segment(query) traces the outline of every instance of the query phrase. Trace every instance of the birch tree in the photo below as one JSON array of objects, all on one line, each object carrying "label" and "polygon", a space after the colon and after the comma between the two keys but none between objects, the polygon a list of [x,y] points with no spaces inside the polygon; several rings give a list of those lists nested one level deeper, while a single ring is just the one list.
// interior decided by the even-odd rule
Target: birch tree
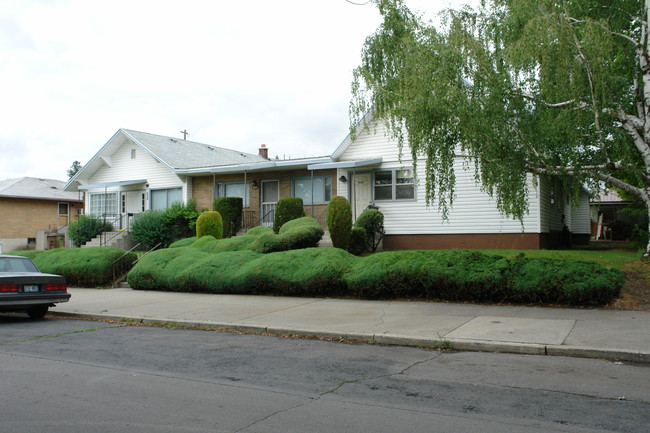
[{"label": "birch tree", "polygon": [[648,35],[648,0],[485,0],[477,11],[468,8],[447,11],[438,28],[407,8],[401,0],[372,0],[383,16],[383,23],[364,43],[361,65],[354,71],[351,123],[355,126],[371,108],[375,118],[384,122],[390,135],[402,146],[408,142],[414,161],[425,166],[427,204],[437,203],[445,216],[454,198],[454,156],[467,156],[483,189],[495,199],[501,213],[521,219],[527,210],[527,174],[557,177],[567,189],[575,190],[585,183],[596,187],[603,185],[619,188],[640,199],[650,213],[650,50]]}]

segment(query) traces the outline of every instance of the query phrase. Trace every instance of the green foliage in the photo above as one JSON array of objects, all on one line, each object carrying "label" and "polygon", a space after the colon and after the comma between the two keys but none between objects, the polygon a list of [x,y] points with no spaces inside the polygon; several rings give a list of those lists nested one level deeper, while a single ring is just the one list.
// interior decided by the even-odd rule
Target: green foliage
[{"label": "green foliage", "polygon": [[165,248],[173,241],[173,236],[172,231],[167,223],[167,219],[165,216],[165,211],[155,210],[149,210],[137,215],[131,224],[130,230],[131,238],[136,242],[140,243],[141,249],[148,250],[157,246]]},{"label": "green foliage", "polygon": [[297,197],[287,197],[279,200],[276,206],[274,217],[274,230],[277,234],[286,222],[305,216],[304,208],[302,199]]},{"label": "green foliage", "polygon": [[375,209],[366,209],[360,214],[355,223],[355,227],[364,229],[366,233],[366,247],[368,251],[375,252],[385,235],[384,224],[384,217],[382,213]]},{"label": "green foliage", "polygon": [[650,70],[642,68],[648,55],[648,32],[642,29],[645,24],[644,2],[637,0],[620,0],[613,8],[610,0],[567,0],[562,2],[531,0],[486,0],[478,10],[447,11],[443,27],[436,28],[408,9],[402,0],[374,0],[384,20],[379,29],[365,40],[361,64],[354,72],[351,126],[354,131],[368,113],[372,112],[368,127],[375,121],[384,123],[390,136],[410,152],[411,158],[424,166],[427,205],[437,203],[445,218],[453,202],[455,180],[454,161],[459,153],[468,156],[468,168],[474,168],[476,178],[504,214],[522,219],[526,212],[529,193],[528,173],[553,176],[560,179],[565,189],[576,191],[584,183],[607,182],[643,199],[650,184],[650,130],[638,127],[650,121],[650,112],[635,108],[644,104],[644,94],[649,93]]},{"label": "green foliage", "polygon": [[222,197],[215,199],[213,205],[213,210],[217,211],[221,214],[223,222],[223,238],[229,238],[237,234],[241,228],[242,218],[243,200],[239,197]]},{"label": "green foliage", "polygon": [[198,239],[195,237],[190,237],[188,238],[181,239],[177,241],[176,241],[169,245],[169,248],[175,248],[187,246],[191,245]]},{"label": "green foliage", "polygon": [[414,298],[459,301],[536,303],[560,303],[576,305],[600,305],[608,303],[617,296],[625,278],[619,270],[608,270],[592,262],[517,257],[509,259],[494,255],[485,255],[475,251],[392,251],[357,257],[337,248],[311,248],[262,254],[252,251],[242,251],[213,248],[217,243],[231,240],[198,239],[192,246],[156,251],[142,258],[129,274],[128,282],[135,289],[194,291],[219,293],[270,294],[300,296],[351,296],[370,299]]},{"label": "green foliage", "polygon": [[196,221],[196,235],[197,239],[207,235],[212,236],[217,239],[221,239],[223,236],[223,223],[220,212],[215,211],[209,211],[201,214]]},{"label": "green foliage", "polygon": [[366,229],[359,227],[353,227],[351,231],[349,246],[348,250],[350,253],[358,256],[365,252],[367,247],[367,238]]},{"label": "green foliage", "polygon": [[348,250],[349,246],[352,226],[352,211],[350,203],[345,197],[335,196],[329,201],[327,209],[326,220],[331,239],[334,247]]},{"label": "green foliage", "polygon": [[196,222],[199,214],[196,210],[196,204],[194,200],[190,200],[186,205],[176,202],[163,212],[163,220],[166,226],[167,225],[173,240],[190,237],[194,235]]},{"label": "green foliage", "polygon": [[300,217],[302,218],[293,219],[283,224],[277,235],[271,231],[261,232],[257,239],[253,245],[254,250],[261,253],[266,253],[296,249],[316,247],[323,235],[323,231],[316,219],[309,217]]},{"label": "green foliage", "polygon": [[113,225],[109,222],[105,222],[99,217],[92,215],[80,215],[76,221],[71,222],[68,226],[67,234],[75,247],[80,247],[103,232],[113,231]]},{"label": "green foliage", "polygon": [[66,279],[68,286],[87,287],[93,287],[110,285],[116,279],[130,269],[137,258],[136,253],[127,253],[119,248],[105,247],[92,247],[88,248],[54,249],[45,251],[35,257],[34,262],[41,272],[63,275]]}]

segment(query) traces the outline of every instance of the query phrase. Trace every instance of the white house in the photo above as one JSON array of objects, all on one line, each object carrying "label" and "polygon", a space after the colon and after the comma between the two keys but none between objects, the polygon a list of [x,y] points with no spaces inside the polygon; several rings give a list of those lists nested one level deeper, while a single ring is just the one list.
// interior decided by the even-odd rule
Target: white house
[{"label": "white house", "polygon": [[504,217],[497,209],[496,204],[475,182],[473,168],[465,169],[464,157],[457,157],[454,168],[456,177],[455,199],[446,222],[436,207],[427,207],[425,203],[425,185],[417,180],[425,177],[423,163],[414,171],[409,149],[404,146],[401,163],[397,143],[387,138],[382,123],[376,123],[361,131],[353,142],[349,135],[333,153],[329,163],[310,165],[309,169],[337,168],[338,193],[351,201],[354,215],[358,215],[371,204],[377,206],[384,215],[386,235],[383,249],[476,248],[504,248],[533,249],[557,247],[562,243],[563,229],[565,223],[571,233],[573,243],[587,243],[590,236],[589,195],[585,190],[581,192],[578,205],[574,207],[570,196],[562,193],[558,185],[547,179],[540,179],[536,188],[533,183],[533,177],[529,177],[530,204],[529,211],[522,221]]}]

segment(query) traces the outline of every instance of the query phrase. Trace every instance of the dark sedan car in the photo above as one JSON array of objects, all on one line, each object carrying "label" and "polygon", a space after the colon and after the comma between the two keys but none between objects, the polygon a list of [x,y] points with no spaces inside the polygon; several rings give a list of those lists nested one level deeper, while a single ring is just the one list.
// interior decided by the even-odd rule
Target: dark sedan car
[{"label": "dark sedan car", "polygon": [[0,255],[0,312],[24,312],[33,318],[42,318],[47,312],[49,307],[60,302],[67,302],[71,296],[67,291],[67,287],[64,276],[41,273],[35,265],[29,258],[9,255]]}]

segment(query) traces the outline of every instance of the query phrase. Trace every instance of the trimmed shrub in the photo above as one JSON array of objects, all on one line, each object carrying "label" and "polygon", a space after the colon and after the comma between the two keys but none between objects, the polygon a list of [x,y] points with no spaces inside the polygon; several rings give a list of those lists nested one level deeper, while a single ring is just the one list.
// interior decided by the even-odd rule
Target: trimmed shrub
[{"label": "trimmed shrub", "polygon": [[80,215],[78,219],[72,222],[68,225],[67,234],[75,247],[80,247],[103,232],[113,231],[113,225],[109,222],[105,222],[99,217],[92,215]]},{"label": "trimmed shrub", "polygon": [[323,236],[323,231],[317,220],[311,217],[303,217],[296,219],[290,220],[283,225],[277,235],[271,231],[260,232],[255,242],[252,246],[253,250],[260,253],[266,253],[289,250],[316,247]]},{"label": "trimmed shrub", "polygon": [[332,242],[334,247],[348,250],[349,246],[352,226],[352,211],[350,203],[345,197],[335,196],[330,201],[328,204],[326,218],[327,225]]},{"label": "trimmed shrub", "polygon": [[174,242],[168,246],[170,247],[168,248],[175,248],[189,246],[193,244],[197,239],[196,237],[191,237],[183,239]]},{"label": "trimmed shrub", "polygon": [[221,197],[216,199],[213,204],[213,210],[217,211],[221,214],[223,223],[223,238],[229,238],[236,235],[241,228],[242,218],[243,200],[239,197]]},{"label": "trimmed shrub", "polygon": [[287,197],[279,200],[276,206],[274,218],[274,225],[273,230],[278,234],[283,225],[289,221],[306,216],[305,215],[304,208],[302,199],[297,197]]},{"label": "trimmed shrub", "polygon": [[351,230],[348,251],[352,254],[356,255],[360,255],[366,251],[367,244],[367,240],[366,229],[359,227],[353,227]]},{"label": "trimmed shrub", "polygon": [[223,236],[223,222],[220,213],[216,211],[209,211],[201,214],[198,218],[196,224],[196,236],[198,240],[203,236],[210,235],[217,239],[221,239]]},{"label": "trimmed shrub", "polygon": [[173,235],[172,230],[166,222],[164,211],[156,210],[148,210],[136,216],[131,224],[130,233],[133,240],[141,244],[141,249],[148,250],[157,246],[165,248],[173,241]]},{"label": "trimmed shrub", "polygon": [[384,217],[382,213],[375,209],[366,209],[360,214],[355,223],[355,227],[365,228],[367,240],[367,250],[371,252],[375,252],[382,240],[385,234],[384,227]]},{"label": "trimmed shrub", "polygon": [[63,275],[69,286],[92,287],[111,285],[117,278],[129,270],[138,256],[134,253],[126,253],[121,249],[109,247],[92,247],[88,248],[54,249],[44,251],[33,259],[35,264],[42,272]]},{"label": "trimmed shrub", "polygon": [[190,237],[195,234],[195,227],[199,212],[196,211],[196,204],[194,200],[189,200],[187,204],[184,205],[177,202],[173,203],[169,208],[163,211],[163,220],[168,227],[170,231],[172,239],[175,240]]}]

